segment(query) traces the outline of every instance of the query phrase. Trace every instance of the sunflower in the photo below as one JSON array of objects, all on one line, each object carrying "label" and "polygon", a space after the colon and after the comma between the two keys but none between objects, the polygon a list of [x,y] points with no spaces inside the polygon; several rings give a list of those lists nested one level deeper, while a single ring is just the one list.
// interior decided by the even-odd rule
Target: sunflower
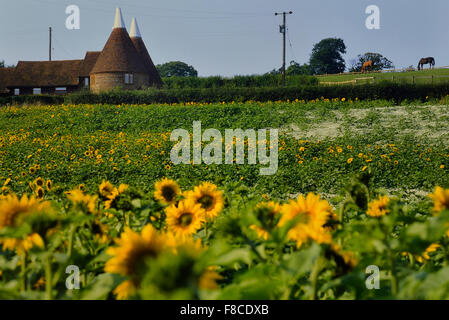
[{"label": "sunflower", "polygon": [[282,215],[279,222],[279,226],[284,226],[287,222],[298,219],[293,226],[288,232],[287,237],[291,240],[296,241],[298,248],[309,239],[316,241],[318,243],[330,243],[331,239],[331,235],[329,231],[325,226],[332,211],[332,208],[326,200],[321,200],[319,195],[309,193],[306,197],[299,195],[296,201],[291,200],[288,204],[282,206],[281,211]]},{"label": "sunflower", "polygon": [[53,186],[53,184],[52,179],[51,181],[50,179],[46,181],[46,187],[48,191],[51,191]]},{"label": "sunflower", "polygon": [[42,187],[38,186],[37,185],[35,192],[37,198],[39,199],[43,199],[45,194],[44,189]]},{"label": "sunflower", "polygon": [[137,289],[133,282],[130,280],[126,280],[116,287],[113,291],[113,292],[116,296],[118,300],[125,300],[132,296],[136,293]]},{"label": "sunflower", "polygon": [[97,196],[92,196],[84,194],[81,190],[77,189],[75,189],[67,193],[67,197],[73,204],[75,208],[84,212],[95,214],[97,213],[96,208],[96,207]]},{"label": "sunflower", "polygon": [[120,184],[119,188],[114,188],[112,192],[105,198],[109,199],[105,201],[105,209],[109,209],[114,207],[114,203],[118,200],[120,195],[126,192],[126,191],[129,187],[128,185],[124,184]]},{"label": "sunflower", "polygon": [[438,245],[440,244],[434,243],[427,248],[426,249],[424,253],[423,252],[423,257],[425,260],[429,260],[430,258],[429,253],[431,253],[436,251],[442,246]]},{"label": "sunflower", "polygon": [[173,234],[177,237],[184,239],[194,233],[201,228],[202,223],[205,222],[204,215],[205,217],[205,211],[201,207],[200,203],[195,203],[193,200],[187,199],[179,202],[178,206],[174,205],[174,204],[166,208],[166,212],[167,216],[166,220],[169,231],[174,233]]},{"label": "sunflower", "polygon": [[347,251],[343,251],[340,245],[333,243],[331,243],[329,249],[329,254],[333,257],[337,264],[339,266],[343,268],[343,270],[352,270],[357,265],[358,261],[355,256],[353,252]]},{"label": "sunflower", "polygon": [[78,187],[79,190],[83,192],[87,191],[86,190],[86,188],[84,184],[80,184]]},{"label": "sunflower", "polygon": [[157,257],[167,246],[165,237],[161,235],[150,225],[146,225],[139,234],[128,228],[121,234],[120,238],[114,240],[118,246],[108,248],[107,252],[112,258],[106,262],[105,268],[105,272],[122,275],[131,278],[124,282],[113,291],[119,299],[126,299],[134,293],[139,284],[139,273],[144,265],[145,259]]},{"label": "sunflower", "polygon": [[436,213],[440,212],[444,210],[449,210],[449,189],[444,189],[438,186],[435,189],[434,193],[429,195],[430,198],[433,199],[434,203],[433,211]]},{"label": "sunflower", "polygon": [[387,207],[390,200],[387,196],[378,196],[380,197],[376,200],[372,201],[368,204],[368,209],[366,213],[368,215],[372,217],[380,217],[385,215],[391,211],[387,208]]},{"label": "sunflower", "polygon": [[268,240],[269,234],[269,229],[273,229],[276,225],[277,219],[279,217],[281,210],[280,204],[273,201],[268,202],[263,202],[259,203],[256,207],[256,212],[257,218],[261,221],[262,227],[255,225],[251,225],[250,228],[256,232],[258,237],[265,240]]},{"label": "sunflower", "polygon": [[43,187],[45,183],[45,180],[43,178],[39,177],[34,180],[34,184],[39,187]]},{"label": "sunflower", "polygon": [[94,236],[94,240],[102,244],[109,242],[110,237],[109,239],[108,233],[109,229],[107,225],[103,224],[98,220],[95,220],[92,224],[91,229],[92,227],[92,233]]},{"label": "sunflower", "polygon": [[116,200],[119,195],[119,192],[117,188],[114,188],[114,189],[110,194],[106,196],[107,200],[106,199],[104,208],[106,209],[110,209],[113,205],[114,201]]},{"label": "sunflower", "polygon": [[[34,197],[29,198],[26,194],[20,199],[14,194],[12,194],[7,196],[0,201],[0,230],[6,227],[10,227],[14,228],[20,226],[31,214],[43,211],[49,208],[49,202],[42,202]],[[33,233],[23,238],[0,238],[0,241],[3,245],[3,250],[12,250],[16,249],[19,254],[26,252],[34,246],[43,247],[44,245],[43,241],[39,234]]]},{"label": "sunflower", "polygon": [[32,174],[34,174],[36,171],[35,167],[30,167],[29,169],[29,173]]},{"label": "sunflower", "polygon": [[154,196],[156,200],[165,205],[170,205],[176,202],[177,197],[181,192],[181,190],[178,184],[173,180],[164,178],[164,179],[155,183],[155,189]]},{"label": "sunflower", "polygon": [[224,278],[217,272],[216,271],[217,267],[215,266],[209,266],[203,273],[200,277],[198,283],[199,281],[198,286],[200,289],[207,290],[214,290],[219,289],[219,287],[216,281]]},{"label": "sunflower", "polygon": [[113,192],[115,188],[114,187],[109,181],[105,181],[103,180],[99,187],[99,191],[101,195],[102,196],[106,198],[109,195]]},{"label": "sunflower", "polygon": [[195,187],[193,191],[186,192],[186,198],[192,200],[196,203],[201,205],[201,207],[205,212],[205,218],[208,220],[212,219],[217,216],[222,210],[224,205],[223,192],[219,190],[217,190],[217,186],[207,182],[205,182],[200,185]]},{"label": "sunflower", "polygon": [[[429,254],[435,252],[442,246],[438,245],[440,244],[434,243],[427,247],[426,250],[420,255],[413,255],[417,262],[421,263],[425,263],[427,261],[431,258]],[[402,255],[405,256],[410,255],[410,253],[408,252],[403,252]]]}]

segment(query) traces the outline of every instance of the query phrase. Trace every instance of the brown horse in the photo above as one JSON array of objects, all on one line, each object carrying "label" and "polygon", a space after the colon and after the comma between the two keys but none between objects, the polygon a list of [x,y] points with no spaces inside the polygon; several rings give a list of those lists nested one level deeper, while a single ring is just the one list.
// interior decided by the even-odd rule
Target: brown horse
[{"label": "brown horse", "polygon": [[364,63],[363,64],[361,71],[363,73],[365,72],[367,68],[370,68],[371,71],[373,68],[373,62],[374,61],[370,60],[368,61],[367,61]]},{"label": "brown horse", "polygon": [[418,70],[421,70],[425,64],[430,64],[430,69],[435,66],[435,59],[432,57],[428,57],[426,58],[422,58],[419,62],[418,66]]}]

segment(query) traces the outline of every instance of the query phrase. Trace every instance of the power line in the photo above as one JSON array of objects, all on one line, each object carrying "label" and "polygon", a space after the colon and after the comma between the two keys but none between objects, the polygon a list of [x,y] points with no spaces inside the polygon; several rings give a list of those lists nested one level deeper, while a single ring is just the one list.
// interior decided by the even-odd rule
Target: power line
[{"label": "power line", "polygon": [[[212,13],[205,11],[202,12],[198,11],[187,10],[177,9],[166,9],[158,8],[161,10],[172,11],[176,12],[197,13],[201,14],[202,13],[207,14],[207,16],[196,16],[174,15],[166,15],[154,14],[142,13],[141,7],[145,7],[149,9],[157,9],[154,7],[150,7],[143,5],[134,5],[126,4],[121,7],[125,8],[131,6],[136,7],[136,11],[130,10],[126,11],[139,16],[145,16],[155,18],[166,18],[189,19],[201,19],[205,20],[224,19],[236,19],[257,18],[269,16],[270,14],[266,13],[262,13],[258,14],[254,13],[230,12],[229,13],[219,12]],[[111,14],[112,10],[106,10],[102,4],[102,8],[95,7],[90,5],[93,2],[89,2],[89,5],[80,5],[80,8],[87,8],[94,11],[101,12]],[[59,0],[54,2],[51,0],[39,0],[39,6],[43,3],[50,4],[50,5],[61,4]],[[213,14],[217,14],[217,16],[210,16]]]},{"label": "power line", "polygon": [[299,64],[299,61],[297,61],[296,57],[291,41],[289,34],[288,30],[289,31],[287,28],[287,39],[288,39],[292,54],[294,61],[298,62]]}]

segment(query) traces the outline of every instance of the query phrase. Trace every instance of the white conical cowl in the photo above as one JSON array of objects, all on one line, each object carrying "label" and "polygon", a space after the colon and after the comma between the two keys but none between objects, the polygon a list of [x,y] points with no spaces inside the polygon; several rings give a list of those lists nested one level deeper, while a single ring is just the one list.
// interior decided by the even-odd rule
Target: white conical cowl
[{"label": "white conical cowl", "polygon": [[115,19],[113,29],[120,28],[125,28],[125,24],[123,18],[122,13],[120,8],[116,8]]},{"label": "white conical cowl", "polygon": [[135,17],[134,19],[133,17],[129,34],[131,38],[141,38],[141,34]]}]

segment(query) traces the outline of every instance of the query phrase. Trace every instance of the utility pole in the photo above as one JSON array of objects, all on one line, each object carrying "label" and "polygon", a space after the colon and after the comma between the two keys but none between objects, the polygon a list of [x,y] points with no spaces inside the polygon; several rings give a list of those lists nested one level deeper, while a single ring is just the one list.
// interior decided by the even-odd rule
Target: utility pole
[{"label": "utility pole", "polygon": [[51,53],[52,49],[52,29],[53,28],[49,27],[49,61],[53,60],[52,59],[52,51]]},{"label": "utility pole", "polygon": [[286,33],[287,29],[286,24],[286,16],[287,14],[291,14],[294,12],[290,11],[289,12],[275,13],[275,16],[283,14],[283,25],[280,25],[280,33],[284,34],[283,35],[283,55],[282,74],[283,84],[285,87],[286,81],[285,77],[286,63]]}]

